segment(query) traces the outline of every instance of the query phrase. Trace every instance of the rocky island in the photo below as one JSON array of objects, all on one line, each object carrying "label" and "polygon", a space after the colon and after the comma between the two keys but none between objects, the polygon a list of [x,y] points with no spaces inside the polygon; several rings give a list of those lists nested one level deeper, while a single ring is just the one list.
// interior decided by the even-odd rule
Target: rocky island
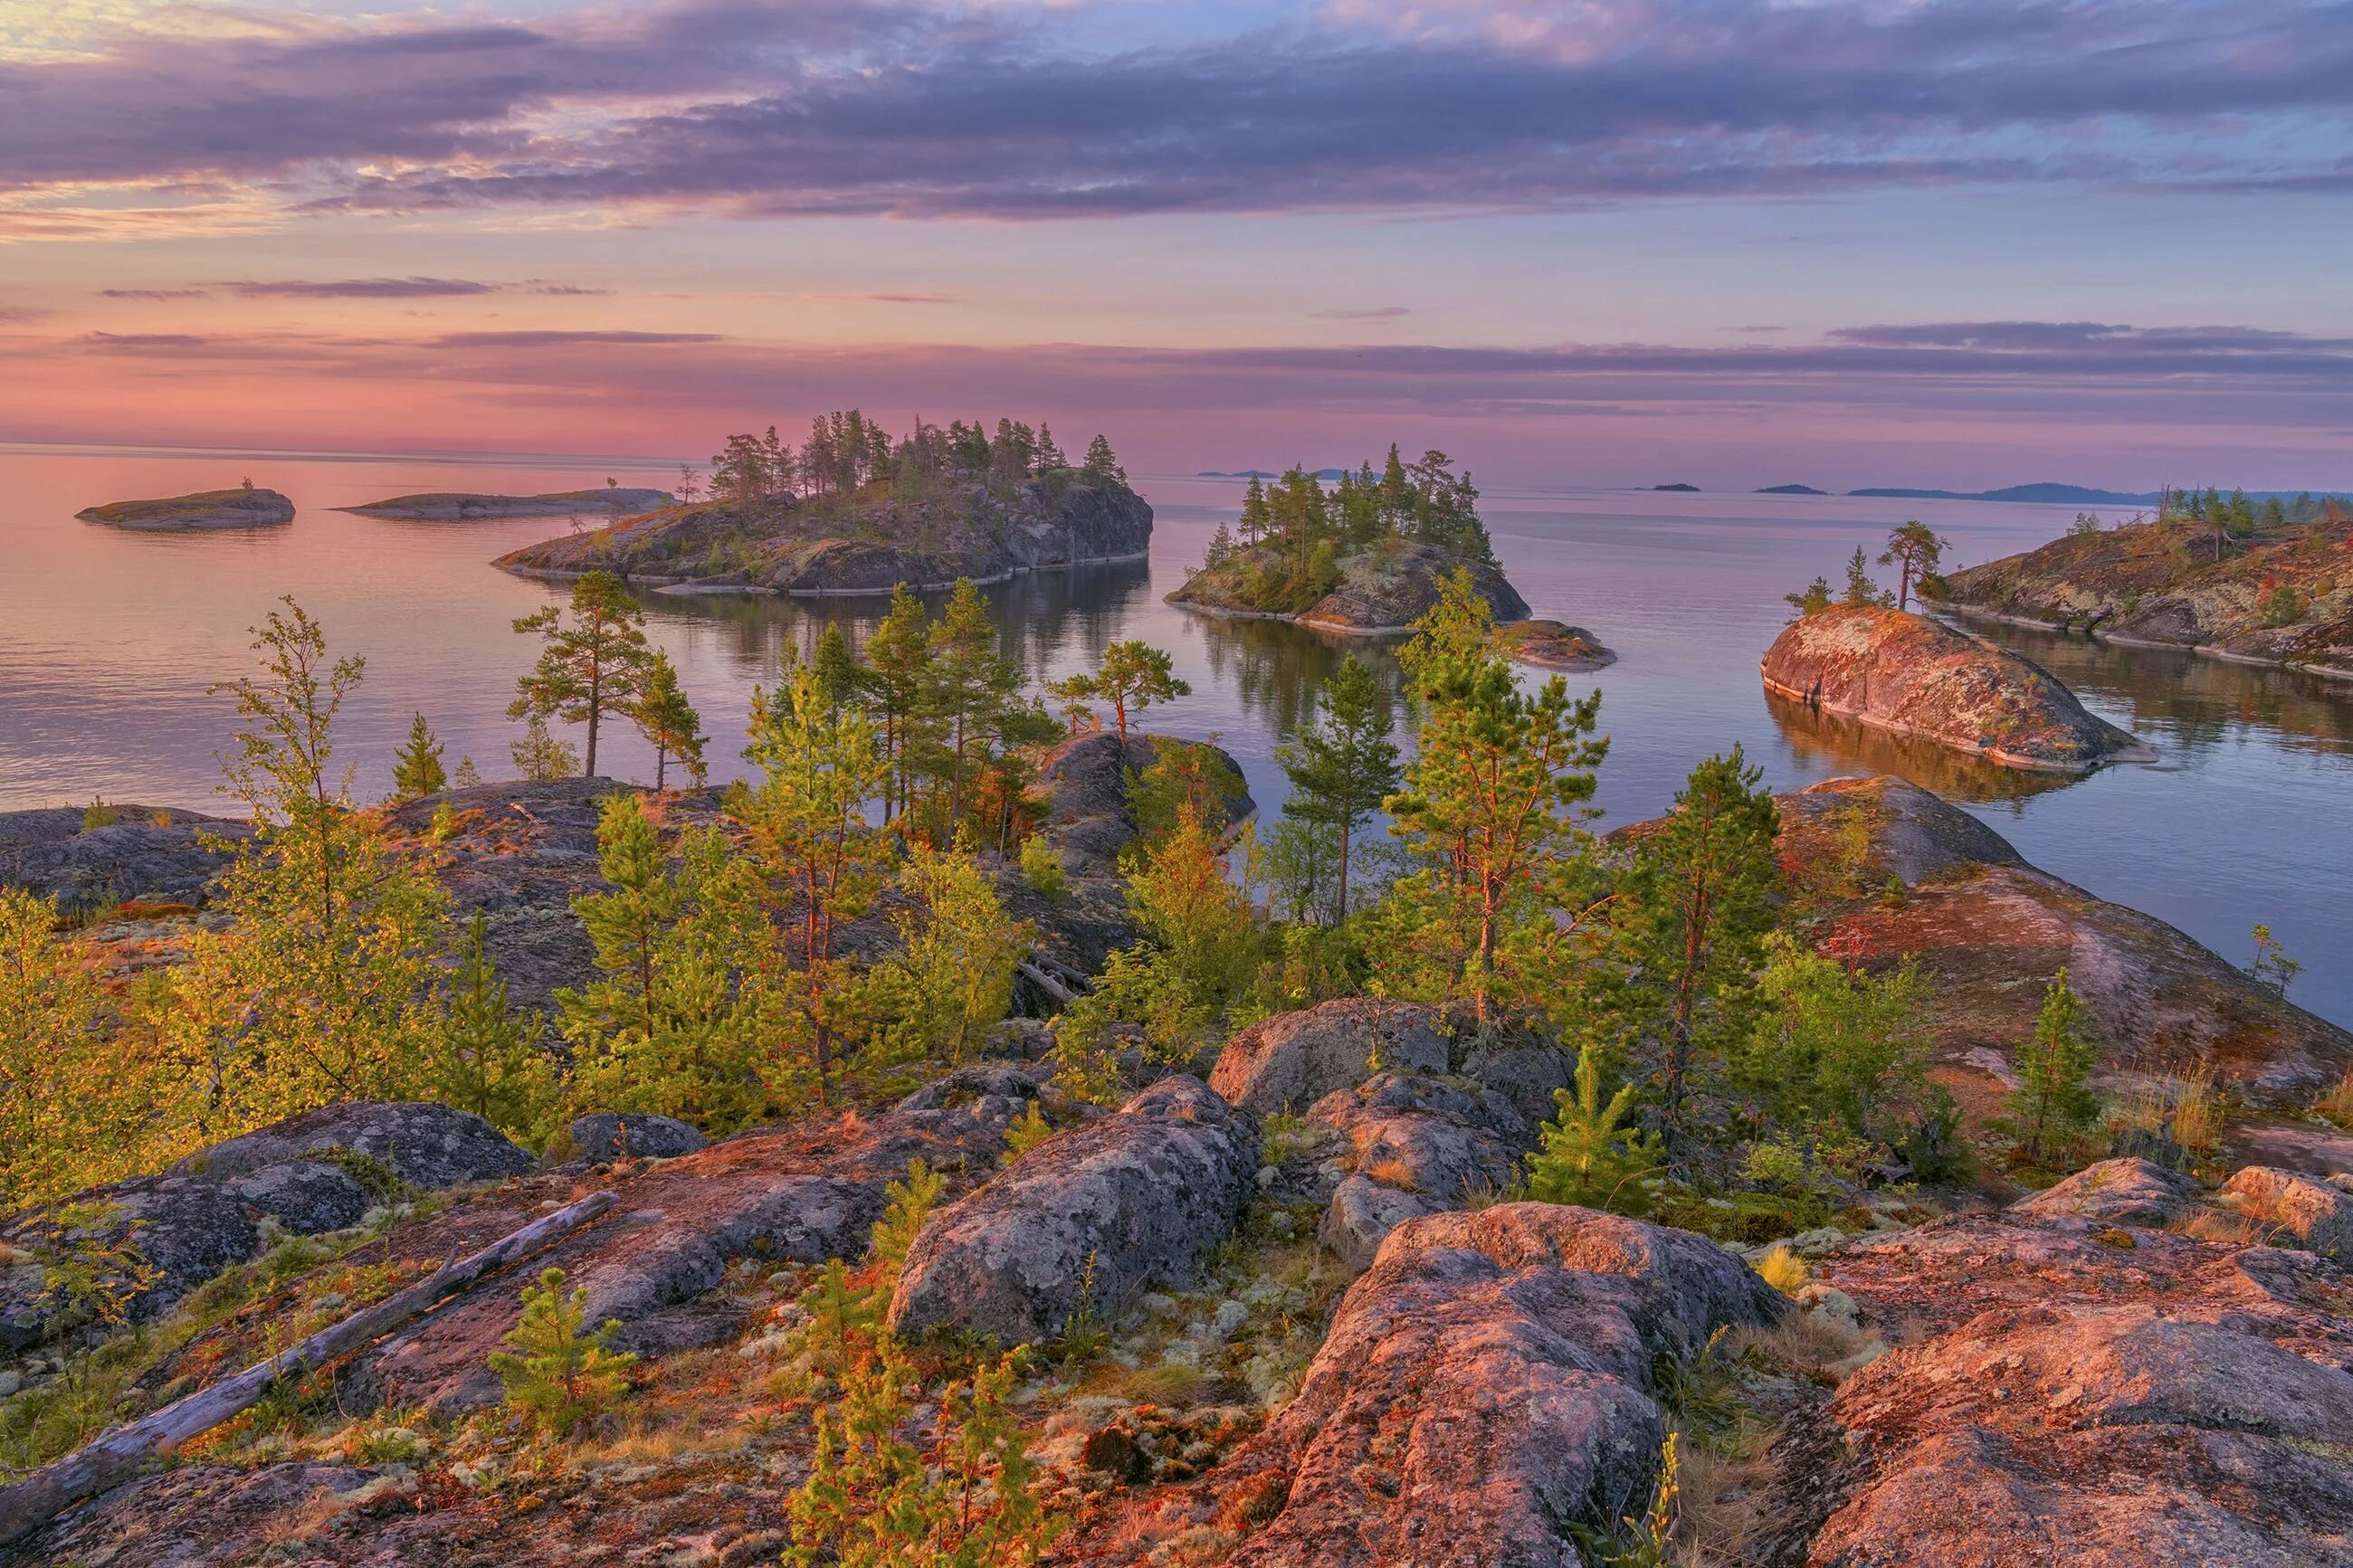
[{"label": "rocky island", "polygon": [[148,531],[194,531],[274,527],[290,523],[296,513],[292,501],[278,491],[248,485],[242,488],[189,494],[179,497],[115,502],[87,508],[75,514],[82,521],[126,530]]},{"label": "rocky island", "polygon": [[523,496],[453,492],[417,493],[336,510],[356,515],[399,521],[460,521],[534,517],[555,517],[596,513],[616,517],[639,514],[677,505],[677,498],[660,489],[608,486],[604,488]]},{"label": "rocky island", "polygon": [[1553,619],[1530,619],[1499,625],[1494,631],[1494,645],[1504,657],[1534,668],[1567,671],[1588,671],[1605,668],[1616,662],[1618,656],[1588,630]]},{"label": "rocky island", "polygon": [[1837,605],[1803,615],[1783,630],[1764,658],[1760,671],[1768,692],[1900,734],[1919,736],[2016,768],[2082,773],[2110,760],[2146,760],[2150,754],[2133,736],[2089,713],[2066,687],[2034,663],[1928,617],[1875,605]]},{"label": "rocky island", "polygon": [[1219,528],[1200,567],[1166,601],[1209,615],[1278,619],[1343,637],[1404,634],[1437,604],[1441,582],[1462,570],[1498,624],[1525,620],[1530,609],[1495,563],[1468,474],[1456,475],[1444,453],[1432,452],[1409,468],[1392,446],[1385,472],[1377,476],[1368,462],[1356,472],[1341,471],[1335,489],[1327,492],[1316,476],[1294,468],[1270,487],[1251,479],[1237,525]]},{"label": "rocky island", "polygon": [[924,426],[895,445],[877,428],[837,415],[844,435],[799,454],[751,437],[736,437],[715,468],[712,500],[670,506],[590,531],[557,537],[501,556],[495,564],[519,574],[564,579],[603,568],[636,584],[679,590],[760,592],[799,595],[886,595],[902,582],[918,588],[944,587],[960,577],[988,584],[1024,572],[1143,557],[1148,551],[1154,516],[1099,437],[1084,462],[1073,467],[1053,445],[1051,432],[1002,420],[994,440],[976,426]]},{"label": "rocky island", "polygon": [[2353,680],[2353,510],[2334,499],[2300,505],[2273,502],[2259,510],[2242,498],[2206,496],[2180,497],[2157,519],[2104,529],[2087,518],[2067,534],[2037,549],[1957,572],[1927,589],[1947,611],[2091,635],[2118,644],[2179,647],[2240,661],[2299,668]]}]

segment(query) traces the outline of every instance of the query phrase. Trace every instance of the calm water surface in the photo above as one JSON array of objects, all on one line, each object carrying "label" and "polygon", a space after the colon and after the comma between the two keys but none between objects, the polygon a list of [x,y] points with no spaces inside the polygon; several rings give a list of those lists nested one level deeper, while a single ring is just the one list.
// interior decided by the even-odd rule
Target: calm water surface
[{"label": "calm water surface", "polygon": [[[2353,1025],[2353,688],[2253,668],[1995,628],[1993,634],[2044,662],[2100,713],[2157,746],[2161,759],[2065,783],[1982,768],[1943,752],[1773,710],[1759,686],[1756,663],[1788,614],[1779,596],[1914,515],[1949,536],[1958,565],[2031,547],[2064,530],[2072,510],[2032,506],[1565,490],[1490,494],[1484,503],[1500,556],[1535,612],[1587,626],[1622,656],[1618,666],[1571,683],[1600,686],[1613,746],[1599,794],[1610,821],[1633,821],[1664,807],[1694,759],[1740,742],[1778,788],[1861,771],[1895,771],[1969,806],[2048,871],[2176,923],[2240,963],[2260,920],[2308,967],[2295,994],[2308,1007]],[[552,591],[489,568],[491,557],[564,529],[560,520],[408,524],[343,515],[329,509],[417,489],[542,492],[603,483],[667,485],[676,468],[552,461],[463,462],[0,449],[0,809],[92,797],[216,809],[214,753],[227,743],[229,715],[206,688],[246,667],[248,629],[281,594],[295,594],[340,649],[365,654],[368,675],[339,732],[363,793],[381,793],[412,710],[423,710],[449,748],[498,776],[516,730],[502,714],[531,649],[508,628]],[[1171,649],[1194,694],[1151,717],[1153,727],[1221,737],[1270,808],[1284,793],[1271,754],[1339,656],[1339,647],[1286,626],[1205,620],[1161,603],[1240,499],[1229,481],[1141,479],[1159,517],[1150,563],[1029,578],[991,591],[1006,641],[1040,681],[1070,673],[1109,640],[1137,637]],[[880,609],[873,602],[649,595],[651,634],[670,650],[712,735],[719,774],[733,775],[741,716],[788,637],[807,646],[829,617],[858,635]],[[92,502],[230,486],[246,475],[289,494],[301,510],[290,527],[245,533],[143,536],[80,523],[72,513]],[[650,778],[651,757],[630,735],[612,742],[608,773]]]}]

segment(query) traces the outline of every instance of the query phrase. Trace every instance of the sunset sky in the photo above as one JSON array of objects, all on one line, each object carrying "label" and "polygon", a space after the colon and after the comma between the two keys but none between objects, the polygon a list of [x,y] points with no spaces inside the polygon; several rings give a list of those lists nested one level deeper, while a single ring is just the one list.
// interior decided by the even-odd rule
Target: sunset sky
[{"label": "sunset sky", "polygon": [[1463,456],[1488,483],[1987,485],[2048,479],[2147,489],[2162,482],[2353,486],[2353,5],[2283,0],[1634,0],[868,2],[852,0],[220,5],[142,0],[0,0],[0,439],[346,449],[704,455],[722,432],[855,404],[884,417],[1043,416],[1068,443],[1103,430],[1132,467],[1165,470],[1351,460],[1396,438]]}]

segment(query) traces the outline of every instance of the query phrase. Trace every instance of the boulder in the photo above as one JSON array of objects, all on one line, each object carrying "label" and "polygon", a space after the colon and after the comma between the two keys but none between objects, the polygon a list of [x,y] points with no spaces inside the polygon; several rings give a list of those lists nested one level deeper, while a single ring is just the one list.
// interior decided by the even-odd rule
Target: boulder
[{"label": "boulder", "polygon": [[428,1190],[522,1174],[534,1167],[535,1162],[481,1117],[431,1102],[350,1102],[312,1110],[189,1155],[167,1169],[166,1175],[203,1175],[224,1181],[302,1157],[339,1149],[379,1160],[409,1186]]},{"label": "boulder", "polygon": [[669,1117],[643,1113],[625,1114],[600,1112],[577,1118],[569,1124],[568,1136],[577,1157],[598,1161],[629,1158],[670,1159],[707,1147],[708,1140],[691,1125]]},{"label": "boulder", "polygon": [[[560,1267],[572,1286],[587,1291],[587,1321],[620,1321],[619,1348],[655,1355],[718,1343],[742,1331],[745,1309],[721,1288],[730,1263],[752,1256],[805,1262],[860,1257],[887,1202],[886,1188],[920,1158],[944,1175],[952,1192],[999,1157],[1008,1128],[1037,1097],[1035,1080],[1009,1073],[996,1081],[1000,1089],[907,1102],[880,1115],[814,1118],[737,1136],[658,1163],[615,1184],[616,1205],[607,1217],[577,1232],[533,1259],[533,1268]],[[502,1392],[486,1360],[520,1316],[515,1291],[482,1289],[449,1305],[399,1340],[364,1354],[356,1376],[387,1402],[449,1412],[494,1405]],[[437,1226],[447,1226],[451,1243],[524,1224],[553,1198],[427,1222],[409,1245],[428,1251],[442,1245]]]},{"label": "boulder", "polygon": [[2105,1161],[2075,1173],[2057,1184],[2012,1205],[2013,1214],[2042,1220],[2078,1219],[2094,1226],[2137,1226],[2158,1227],[2189,1207],[2197,1194],[2196,1184],[2188,1177],[2141,1157]]},{"label": "boulder", "polygon": [[1535,1130],[1502,1094],[1491,1089],[1461,1087],[1418,1073],[1390,1071],[1324,1097],[1308,1112],[1308,1121],[1338,1133],[1351,1152],[1354,1169],[1338,1183],[1319,1231],[1319,1239],[1352,1268],[1366,1268],[1388,1234],[1408,1219],[1501,1194],[1513,1185],[1520,1158],[1537,1144]]},{"label": "boulder", "polygon": [[1850,1245],[1823,1262],[1820,1280],[1850,1295],[1863,1322],[1903,1331],[1905,1341],[1842,1384],[1802,1449],[1820,1463],[1785,1466],[1785,1480],[1810,1500],[1793,1560],[1829,1568],[2067,1563],[2073,1568],[2116,1568],[2149,1563],[2284,1564],[2345,1561],[2353,1475],[2335,1458],[2353,1437],[2353,1325],[2342,1315],[2343,1277],[2332,1265],[2295,1251],[2199,1241],[2144,1223],[2179,1207],[2167,1173],[2131,1162],[2111,1162],[2100,1179],[2055,1205],[2047,1193],[1998,1214],[1953,1216],[1905,1234]]},{"label": "boulder", "polygon": [[1234,1225],[1258,1163],[1260,1146],[1254,1124],[1197,1079],[1182,1075],[1164,1079],[1131,1098],[1117,1112],[1051,1136],[964,1199],[936,1215],[910,1248],[890,1310],[890,1326],[900,1332],[966,1328],[1011,1344],[1044,1341],[1060,1332],[1082,1310],[1100,1321],[1116,1321],[1149,1289],[1182,1283]]},{"label": "boulder", "polygon": [[[314,1235],[350,1227],[394,1196],[396,1184],[430,1190],[521,1174],[535,1163],[478,1116],[427,1103],[356,1102],[308,1111],[189,1155],[160,1174],[90,1189],[14,1220],[0,1238],[37,1260],[60,1245],[125,1250],[153,1272],[128,1307],[134,1322],[154,1320],[216,1275],[252,1258],[262,1244],[265,1219],[288,1235]],[[0,1349],[25,1349],[73,1326],[54,1304],[41,1301],[45,1270],[37,1262],[0,1274]],[[93,1206],[100,1217],[62,1238],[55,1235],[57,1212],[67,1205]],[[337,1161],[347,1151],[376,1163]]]},{"label": "boulder", "polygon": [[1570,1527],[1609,1524],[1642,1505],[1666,1429],[1652,1381],[1654,1358],[1694,1353],[1718,1326],[1769,1324],[1787,1304],[1735,1256],[1698,1236],[1579,1208],[1525,1203],[1414,1218],[1389,1236],[1372,1268],[1345,1295],[1295,1399],[1200,1481],[1148,1494],[1097,1521],[1056,1552],[1058,1563],[1161,1563],[1169,1542],[1218,1531],[1235,1544],[1229,1568],[1383,1568],[1394,1564],[1477,1564],[1481,1568],[1565,1568],[1582,1562]]},{"label": "boulder", "polygon": [[1221,1050],[1209,1077],[1209,1086],[1234,1106],[1260,1115],[1302,1110],[1336,1091],[1351,1089],[1383,1069],[1402,1068],[1432,1074],[1447,1071],[1450,1051],[1433,1010],[1415,1004],[1351,996],[1276,1016],[1237,1032]]},{"label": "boulder", "polygon": [[2151,754],[2134,737],[2088,712],[2061,681],[2031,661],[1936,620],[1888,608],[1839,606],[1802,616],[1786,626],[1767,653],[1761,667],[1765,687],[1774,694],[1899,734],[1915,735],[2011,767],[2078,773],[2118,756],[2144,760]]},{"label": "boulder", "polygon": [[2316,1180],[2280,1170],[2256,1166],[2237,1171],[2225,1184],[2225,1192],[2236,1200],[2237,1212],[2271,1228],[2277,1236],[2327,1257],[2353,1263],[2353,1177],[2339,1175]]},{"label": "boulder", "polygon": [[1930,981],[1929,1024],[1937,1060],[1993,1083],[2018,1041],[2031,1037],[2045,985],[2063,966],[2083,1005],[2087,1037],[2115,1071],[2209,1075],[2250,1106],[2301,1110],[2353,1068],[2353,1034],[2294,1005],[2180,931],[2148,915],[2103,900],[2032,867],[1980,819],[1899,778],[1837,778],[1775,797],[1781,814],[1780,860],[1823,913],[1809,924],[1809,936],[1822,955],[1877,971],[1913,959]]}]

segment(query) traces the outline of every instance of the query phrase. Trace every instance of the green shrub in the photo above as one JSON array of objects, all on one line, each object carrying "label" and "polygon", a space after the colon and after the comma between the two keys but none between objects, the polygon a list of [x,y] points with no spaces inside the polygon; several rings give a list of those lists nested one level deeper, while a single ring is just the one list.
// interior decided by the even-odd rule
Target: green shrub
[{"label": "green shrub", "polygon": [[1654,1198],[1648,1179],[1665,1163],[1663,1144],[1658,1136],[1627,1124],[1635,1096],[1633,1084],[1621,1085],[1605,1104],[1599,1093],[1599,1058],[1590,1044],[1581,1049],[1574,1089],[1556,1089],[1556,1116],[1542,1129],[1543,1147],[1528,1161],[1527,1189],[1537,1201],[1584,1205],[1629,1215],[1647,1213]]},{"label": "green shrub", "polygon": [[1042,835],[1032,835],[1022,841],[1019,860],[1020,870],[1024,882],[1050,903],[1060,904],[1070,896],[1070,882],[1059,854]]},{"label": "green shrub", "polygon": [[629,1371],[639,1359],[632,1352],[615,1353],[607,1347],[621,1325],[611,1319],[591,1332],[585,1332],[586,1290],[565,1293],[564,1270],[551,1267],[541,1273],[538,1284],[522,1290],[522,1319],[502,1338],[509,1350],[490,1354],[489,1365],[502,1380],[507,1405],[520,1414],[544,1437],[560,1438],[608,1408],[628,1388]]}]

